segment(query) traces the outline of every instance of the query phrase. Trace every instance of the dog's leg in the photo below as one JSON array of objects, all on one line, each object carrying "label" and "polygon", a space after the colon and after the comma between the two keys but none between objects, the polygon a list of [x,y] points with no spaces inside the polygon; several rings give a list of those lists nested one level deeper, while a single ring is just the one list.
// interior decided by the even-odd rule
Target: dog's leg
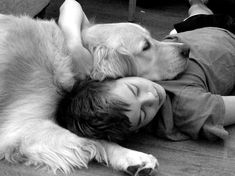
[{"label": "dog's leg", "polygon": [[155,170],[159,165],[157,160],[154,156],[140,152],[125,148],[117,144],[116,144],[103,141],[101,143],[105,149],[108,159],[108,161],[109,165],[115,169],[120,170],[135,176],[140,175],[149,175],[154,172],[154,168]]},{"label": "dog's leg", "polygon": [[[39,166],[43,165],[48,166],[55,172],[59,170],[65,173],[69,173],[74,167],[78,168],[87,167],[88,162],[93,159],[96,159],[97,161],[107,163],[107,158],[104,150],[100,143],[84,138],[79,137],[75,135],[67,130],[60,127],[53,122],[49,120],[33,120],[25,126],[20,127],[19,131],[13,132],[15,131],[9,131],[5,136],[5,141],[9,141],[8,145],[0,146],[1,158],[4,158],[12,162],[23,162],[27,165],[34,165]],[[3,136],[0,136],[1,140],[4,140]],[[10,139],[14,136],[14,141]]]},{"label": "dog's leg", "polygon": [[74,167],[80,168],[87,167],[88,162],[94,159],[101,163],[101,162],[117,170],[123,171],[132,175],[149,175],[158,165],[157,159],[151,155],[121,147],[117,144],[101,141],[96,141],[80,137],[60,127],[50,120],[46,119],[31,119],[30,122],[19,123],[15,122],[6,126],[5,127],[5,131],[0,136],[0,140],[6,142],[0,144],[0,159],[4,158],[11,162],[23,162],[28,165],[33,165],[40,166],[44,165],[50,167],[55,172],[59,170],[65,173],[69,173]]},{"label": "dog's leg", "polygon": [[83,167],[87,167],[88,162],[94,159],[107,165],[109,165],[115,169],[121,170],[134,175],[140,173],[140,174],[152,171],[158,164],[156,159],[151,155],[146,154],[121,147],[119,145],[103,141],[96,141],[79,137],[54,123],[49,117],[53,116],[53,114],[50,110],[53,106],[51,108],[50,104],[44,105],[44,100],[45,102],[47,97],[38,96],[38,99],[30,97],[19,102],[16,102],[9,107],[5,108],[7,110],[0,126],[0,150],[0,159],[6,158],[5,159],[12,162],[23,162],[30,165],[45,165],[50,167],[55,172],[60,169],[63,172],[68,173],[75,167],[79,168]]},{"label": "dog's leg", "polygon": [[81,168],[83,167],[87,167],[88,162],[94,159],[98,160],[100,162],[107,162],[106,155],[103,149],[99,144],[94,141],[84,138],[79,137],[68,131],[50,122],[47,123],[45,128],[42,129],[44,134],[34,135],[39,139],[36,139],[33,145],[29,144],[24,148],[25,152],[29,159],[30,164],[35,161],[35,163],[39,161],[48,165],[55,171],[60,170],[68,174],[73,167]]}]

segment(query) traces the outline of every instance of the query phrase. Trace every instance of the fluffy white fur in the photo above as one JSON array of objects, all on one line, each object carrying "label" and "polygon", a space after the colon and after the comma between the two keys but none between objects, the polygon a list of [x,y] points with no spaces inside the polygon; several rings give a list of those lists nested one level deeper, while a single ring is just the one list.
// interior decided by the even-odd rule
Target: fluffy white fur
[{"label": "fluffy white fur", "polygon": [[148,168],[153,169],[158,165],[157,161],[153,156],[121,147],[116,144],[79,137],[57,125],[53,119],[56,104],[60,96],[60,92],[61,88],[70,89],[74,82],[74,76],[72,72],[71,58],[67,50],[62,32],[60,30],[54,21],[50,21],[34,20],[26,16],[18,17],[6,15],[0,15],[0,158],[8,160],[10,162],[17,162],[24,163],[28,165],[46,166],[50,168],[55,172],[59,170],[65,173],[69,173],[74,168],[87,167],[89,161],[94,159],[116,169],[129,172],[128,168],[133,167],[138,168],[130,174],[136,174],[140,171]]}]

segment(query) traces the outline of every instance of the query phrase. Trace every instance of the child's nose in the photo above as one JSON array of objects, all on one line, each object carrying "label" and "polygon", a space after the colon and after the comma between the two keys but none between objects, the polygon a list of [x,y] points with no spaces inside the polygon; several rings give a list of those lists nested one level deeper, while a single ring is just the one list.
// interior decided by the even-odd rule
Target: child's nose
[{"label": "child's nose", "polygon": [[145,106],[154,106],[157,102],[158,104],[158,98],[151,92],[147,92],[141,96],[140,99],[142,106],[144,105]]}]

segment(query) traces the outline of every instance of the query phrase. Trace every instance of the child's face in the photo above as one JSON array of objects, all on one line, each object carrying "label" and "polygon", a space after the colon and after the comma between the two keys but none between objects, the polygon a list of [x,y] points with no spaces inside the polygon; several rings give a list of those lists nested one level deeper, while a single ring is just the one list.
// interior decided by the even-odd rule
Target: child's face
[{"label": "child's face", "polygon": [[135,130],[148,124],[155,116],[161,106],[165,100],[166,94],[164,88],[158,84],[149,80],[143,78],[137,77],[125,77],[127,78],[122,78],[115,81],[114,82],[113,86],[110,91],[110,93],[116,96],[126,103],[130,104],[129,110],[131,111],[127,111],[126,114],[128,116],[132,126],[131,130]]}]

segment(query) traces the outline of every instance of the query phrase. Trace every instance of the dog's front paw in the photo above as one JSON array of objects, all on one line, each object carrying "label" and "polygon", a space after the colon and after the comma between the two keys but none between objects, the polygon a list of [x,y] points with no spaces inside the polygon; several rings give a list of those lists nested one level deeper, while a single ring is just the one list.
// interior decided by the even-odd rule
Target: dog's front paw
[{"label": "dog's front paw", "polygon": [[137,151],[126,148],[123,147],[113,143],[108,143],[103,141],[102,143],[106,150],[107,155],[109,163],[110,166],[117,170],[123,171],[131,175],[136,176],[144,176],[151,175],[157,172],[155,172],[159,165],[157,159],[152,155]]},{"label": "dog's front paw", "polygon": [[154,156],[147,154],[139,152],[137,153],[132,155],[131,158],[128,158],[129,163],[130,162],[125,171],[129,174],[133,176],[150,176],[156,175],[156,171],[159,165],[157,160]]},{"label": "dog's front paw", "polygon": [[124,148],[121,149],[119,148],[118,152],[113,152],[115,153],[115,157],[110,158],[112,162],[113,163],[111,163],[113,167],[119,170],[121,170],[133,176],[145,176],[152,175],[153,171],[158,168],[159,165],[157,159],[152,155],[141,152],[136,151]]},{"label": "dog's front paw", "polygon": [[143,164],[142,166],[140,165],[133,165],[135,166],[130,166],[128,167],[126,172],[131,175],[134,176],[155,176],[157,173],[157,169],[150,168],[146,168]]}]

